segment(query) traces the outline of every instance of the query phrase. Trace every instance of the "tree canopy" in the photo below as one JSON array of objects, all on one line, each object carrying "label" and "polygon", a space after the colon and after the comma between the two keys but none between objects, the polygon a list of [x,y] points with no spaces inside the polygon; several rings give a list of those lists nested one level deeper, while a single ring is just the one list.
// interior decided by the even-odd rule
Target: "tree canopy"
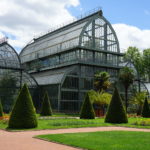
[{"label": "tree canopy", "polygon": [[144,70],[148,78],[148,79],[150,83],[150,47],[149,49],[145,49],[143,52],[143,62]]},{"label": "tree canopy", "polygon": [[14,102],[14,97],[16,93],[17,79],[9,74],[10,73],[4,73],[4,74],[0,79],[0,96],[2,100],[3,108],[4,112],[8,113],[11,109]]},{"label": "tree canopy", "polygon": [[100,92],[104,90],[104,91],[108,89],[109,88],[111,84],[109,80],[110,78],[110,77],[109,73],[105,72],[97,72],[94,77],[94,84],[96,91]]},{"label": "tree canopy", "polygon": [[91,90],[88,92],[91,102],[99,105],[109,105],[110,103],[110,101],[112,97],[112,95],[106,92],[102,92],[104,91],[100,92],[100,93],[93,90]]},{"label": "tree canopy", "polygon": [[125,91],[125,98],[126,106],[126,110],[127,112],[128,102],[128,89],[133,82],[134,82],[134,78],[135,78],[134,72],[131,68],[127,67],[125,67],[121,69],[119,73],[119,79],[122,84],[123,84]]},{"label": "tree canopy", "polygon": [[148,49],[147,49],[140,51],[138,48],[134,47],[129,47],[127,50],[126,54],[125,52],[124,60],[128,62],[132,62],[134,64],[135,68],[136,69],[138,74],[138,78],[142,78],[147,80],[150,81],[150,66],[149,68],[150,64],[150,48]]}]

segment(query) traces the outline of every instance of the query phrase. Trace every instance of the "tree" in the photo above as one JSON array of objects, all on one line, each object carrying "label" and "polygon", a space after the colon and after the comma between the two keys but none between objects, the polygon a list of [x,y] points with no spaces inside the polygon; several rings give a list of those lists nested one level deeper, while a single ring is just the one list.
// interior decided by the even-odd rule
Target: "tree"
[{"label": "tree", "polygon": [[99,72],[95,74],[94,79],[94,85],[96,89],[96,91],[100,92],[104,90],[104,91],[108,89],[109,88],[111,84],[109,80],[110,76],[107,72]]},{"label": "tree", "polygon": [[1,99],[0,101],[0,117],[3,117],[3,108],[1,103]]},{"label": "tree", "polygon": [[95,103],[99,105],[109,105],[110,103],[110,101],[112,97],[112,95],[108,93],[103,91],[101,92],[100,93],[93,90],[91,90],[88,92],[91,102],[94,103]]},{"label": "tree", "polygon": [[80,115],[80,119],[95,119],[95,113],[93,107],[93,106],[90,100],[89,95],[90,94],[86,93],[85,99],[82,105]]},{"label": "tree", "polygon": [[147,98],[145,98],[145,99],[142,111],[142,117],[146,118],[150,118],[150,110]]},{"label": "tree", "polygon": [[146,95],[146,92],[138,92],[136,93],[135,94],[135,95],[131,97],[131,104],[134,104],[138,106],[137,113],[137,115],[141,115],[142,109]]},{"label": "tree", "polygon": [[3,109],[4,112],[9,113],[9,112],[11,109],[14,102],[14,98],[16,94],[16,89],[17,79],[9,74],[8,73],[4,73],[2,77],[0,79],[0,96],[2,99]]},{"label": "tree", "polygon": [[45,92],[42,105],[41,114],[40,112],[41,116],[51,116],[52,114],[52,110],[49,97],[47,92]]},{"label": "tree", "polygon": [[125,102],[126,110],[127,112],[128,102],[128,90],[131,84],[133,84],[135,76],[134,77],[134,73],[133,70],[127,67],[125,67],[121,69],[119,73],[119,79],[123,85],[125,90]]},{"label": "tree", "polygon": [[8,125],[9,128],[33,128],[37,127],[37,121],[35,109],[33,105],[32,99],[27,86],[25,83],[24,85],[20,91],[19,95],[18,96],[15,104],[11,113]]},{"label": "tree", "polygon": [[150,49],[145,49],[143,52],[143,60],[145,73],[147,74],[149,82],[150,82]]},{"label": "tree", "polygon": [[138,48],[134,47],[129,47],[127,50],[127,51],[124,56],[124,59],[125,61],[133,63],[133,66],[134,64],[136,71],[137,69],[138,77],[138,78],[142,77],[144,75],[143,68],[143,59],[142,55],[139,50]]},{"label": "tree", "polygon": [[143,53],[140,53],[139,49],[135,47],[129,47],[127,50],[126,54],[125,52],[124,60],[130,62],[132,62],[134,64],[135,68],[137,71],[138,75],[138,79],[145,78],[143,79],[148,79],[150,82],[150,66],[149,68],[150,64],[150,48],[148,49],[143,50]]},{"label": "tree", "polygon": [[93,105],[96,115],[98,116],[102,115],[102,117],[105,113],[105,111],[106,107],[110,104],[110,101],[112,97],[112,95],[106,92],[102,91],[100,93],[93,90],[90,90],[88,93],[91,101]]},{"label": "tree", "polygon": [[115,87],[113,95],[109,106],[108,110],[106,114],[105,122],[110,123],[127,123],[128,121],[125,109],[124,109],[122,101],[119,93],[117,88]]}]

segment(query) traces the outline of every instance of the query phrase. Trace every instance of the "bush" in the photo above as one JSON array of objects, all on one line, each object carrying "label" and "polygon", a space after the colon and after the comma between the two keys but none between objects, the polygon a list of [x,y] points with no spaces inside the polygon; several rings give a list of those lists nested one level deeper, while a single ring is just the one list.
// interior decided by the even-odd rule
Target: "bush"
[{"label": "bush", "polygon": [[27,86],[25,83],[22,89],[21,89],[14,106],[10,116],[10,119],[8,125],[9,128],[33,128],[37,127],[37,121],[35,109],[33,105],[32,99]]},{"label": "bush", "polygon": [[52,114],[52,110],[50,102],[49,97],[47,92],[45,92],[42,105],[41,111],[40,115],[43,116],[51,116]]},{"label": "bush", "polygon": [[144,119],[141,118],[139,119],[137,119],[134,123],[133,121],[132,125],[145,126],[150,126],[150,119],[148,119],[142,118]]},{"label": "bush", "polygon": [[3,108],[1,103],[1,99],[0,101],[0,117],[3,117]]},{"label": "bush", "polygon": [[106,115],[105,122],[110,123],[127,123],[128,121],[126,113],[124,108],[123,105],[120,95],[117,88],[115,87],[111,102],[110,103],[108,110]]},{"label": "bush", "polygon": [[88,92],[85,97],[85,99],[82,105],[80,115],[80,119],[95,119],[95,114],[92,103],[91,103]]},{"label": "bush", "polygon": [[142,111],[142,117],[147,118],[149,118],[150,116],[150,110],[149,105],[147,99],[147,97],[144,102],[143,108]]}]

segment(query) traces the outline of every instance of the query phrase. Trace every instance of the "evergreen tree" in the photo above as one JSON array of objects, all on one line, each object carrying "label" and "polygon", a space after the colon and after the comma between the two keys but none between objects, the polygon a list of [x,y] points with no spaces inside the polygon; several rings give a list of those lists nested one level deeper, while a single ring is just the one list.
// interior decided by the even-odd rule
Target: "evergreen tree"
[{"label": "evergreen tree", "polygon": [[95,114],[92,103],[91,103],[88,92],[85,97],[85,99],[82,105],[80,115],[80,119],[95,119]]},{"label": "evergreen tree", "polygon": [[3,117],[3,108],[1,103],[1,99],[0,101],[0,117]]},{"label": "evergreen tree", "polygon": [[32,99],[30,93],[26,84],[24,84],[24,85],[20,91],[10,116],[10,118],[8,126],[10,128],[33,128],[37,127],[37,121],[35,109],[33,105]]},{"label": "evergreen tree", "polygon": [[115,87],[111,102],[110,103],[108,110],[106,115],[105,122],[110,123],[127,123],[128,121],[126,113],[124,108],[123,105],[120,95],[117,88]]},{"label": "evergreen tree", "polygon": [[42,105],[41,114],[40,112],[41,116],[51,116],[52,114],[52,110],[49,97],[47,92],[45,92]]},{"label": "evergreen tree", "polygon": [[134,74],[134,70],[128,67],[124,67],[120,70],[119,75],[119,79],[123,85],[125,90],[125,101],[126,111],[127,113],[128,103],[128,91],[129,87],[133,84],[135,76]]},{"label": "evergreen tree", "polygon": [[142,111],[142,117],[146,118],[150,118],[150,110],[149,105],[146,97],[145,99]]}]

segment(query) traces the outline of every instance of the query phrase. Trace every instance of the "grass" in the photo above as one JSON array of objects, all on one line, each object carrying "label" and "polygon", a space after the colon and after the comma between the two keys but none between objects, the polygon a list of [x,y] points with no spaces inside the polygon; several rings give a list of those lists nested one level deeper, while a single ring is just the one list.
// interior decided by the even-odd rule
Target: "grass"
[{"label": "grass", "polygon": [[[55,113],[50,117],[79,117],[79,114],[75,114],[61,113]],[[37,117],[43,117],[39,115],[41,114],[37,114]]]},{"label": "grass", "polygon": [[[109,126],[123,126],[127,127],[144,128],[149,128],[150,130],[150,124],[147,124],[147,122],[150,122],[150,119],[136,118],[129,118],[129,123],[125,124],[116,124],[104,123],[104,119],[103,118],[91,119],[87,119],[65,118],[60,118],[54,117],[42,119],[39,116],[38,119],[38,127],[33,129],[27,129],[30,130],[36,130],[49,129],[53,129],[70,128],[88,127],[92,127]],[[6,129],[8,125],[8,121],[6,120],[0,120],[0,129]],[[28,130],[26,129],[16,129],[19,130]],[[146,122],[144,125],[143,122]],[[13,129],[8,129],[11,130],[15,130]]]},{"label": "grass", "polygon": [[36,137],[39,138],[40,138],[55,142],[62,143],[68,145],[82,148],[90,150],[136,150],[149,150],[150,148],[149,141],[150,143],[150,134],[145,132],[118,131],[105,131],[101,132],[97,132],[79,133],[74,133],[60,134],[42,135]]}]

